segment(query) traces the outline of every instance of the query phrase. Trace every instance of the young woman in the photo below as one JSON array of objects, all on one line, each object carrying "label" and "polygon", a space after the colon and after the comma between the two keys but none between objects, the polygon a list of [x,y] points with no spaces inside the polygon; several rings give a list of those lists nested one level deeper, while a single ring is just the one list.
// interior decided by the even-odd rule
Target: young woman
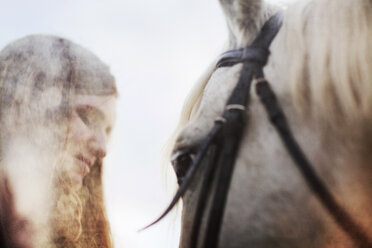
[{"label": "young woman", "polygon": [[102,161],[106,154],[106,146],[115,118],[115,104],[117,93],[115,82],[107,66],[89,51],[67,40],[58,37],[35,35],[18,40],[5,47],[0,53],[0,162],[1,174],[0,187],[1,247],[112,247],[109,226],[106,216],[103,196],[102,175]]}]

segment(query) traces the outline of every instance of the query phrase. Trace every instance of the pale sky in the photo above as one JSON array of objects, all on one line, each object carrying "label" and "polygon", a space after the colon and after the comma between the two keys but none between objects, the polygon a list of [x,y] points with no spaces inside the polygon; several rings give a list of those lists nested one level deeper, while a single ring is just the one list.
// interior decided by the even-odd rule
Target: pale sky
[{"label": "pale sky", "polygon": [[117,109],[117,121],[105,165],[105,183],[107,207],[115,241],[117,247],[141,248],[145,247],[158,248],[177,247],[179,235],[179,220],[170,216],[157,225],[140,233],[136,231],[159,216],[170,200],[174,189],[170,187],[165,190],[160,161],[161,150],[176,124],[184,99],[198,77],[212,60],[216,57],[227,38],[227,32],[225,22],[217,0],[164,0],[160,1],[148,0],[20,0],[0,0],[0,49],[10,42],[30,34],[52,34],[67,38],[89,49],[109,65],[116,79],[120,96]]}]

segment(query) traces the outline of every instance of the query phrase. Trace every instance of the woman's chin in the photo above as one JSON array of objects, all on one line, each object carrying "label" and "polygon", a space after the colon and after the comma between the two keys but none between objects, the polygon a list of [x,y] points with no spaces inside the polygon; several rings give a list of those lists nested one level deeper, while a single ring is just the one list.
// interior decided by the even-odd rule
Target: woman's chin
[{"label": "woman's chin", "polygon": [[83,177],[81,175],[77,174],[73,175],[75,176],[72,176],[71,180],[72,182],[72,186],[76,189],[80,189],[82,187],[83,181]]}]

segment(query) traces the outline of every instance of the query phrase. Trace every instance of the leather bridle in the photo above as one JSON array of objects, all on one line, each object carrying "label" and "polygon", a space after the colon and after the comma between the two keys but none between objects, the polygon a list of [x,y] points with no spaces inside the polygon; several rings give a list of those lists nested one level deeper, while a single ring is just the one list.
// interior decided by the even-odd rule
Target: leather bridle
[{"label": "leather bridle", "polygon": [[[161,216],[146,228],[158,222],[171,210],[185,193],[199,168],[202,161],[208,152],[212,154],[209,162],[205,164],[205,173],[203,177],[191,234],[190,247],[214,248],[218,246],[218,241],[224,212],[235,162],[242,135],[250,117],[246,110],[249,106],[251,86],[255,80],[256,92],[265,108],[271,122],[277,131],[284,145],[308,186],[334,220],[353,241],[356,247],[372,247],[372,243],[361,227],[357,224],[336,200],[317,174],[296,141],[291,131],[285,116],[277,99],[269,84],[264,77],[263,68],[266,64],[270,53],[269,46],[281,27],[282,21],[282,14],[277,14],[269,19],[264,25],[258,35],[250,46],[241,49],[229,51],[223,54],[217,64],[216,68],[231,66],[239,63],[243,64],[238,83],[229,98],[224,112],[221,117],[217,118],[212,129],[202,143],[183,181],[169,206]],[[206,209],[208,198],[211,203],[209,213],[207,217],[203,235],[200,234],[202,218]],[[212,195],[212,183],[215,179],[217,182]],[[210,152],[212,146],[214,147],[214,151]],[[205,237],[201,240],[200,236]]]}]

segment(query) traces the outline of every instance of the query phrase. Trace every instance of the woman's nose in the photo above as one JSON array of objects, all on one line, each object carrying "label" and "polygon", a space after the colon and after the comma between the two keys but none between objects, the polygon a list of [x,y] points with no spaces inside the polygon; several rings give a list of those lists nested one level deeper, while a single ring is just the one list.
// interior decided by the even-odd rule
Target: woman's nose
[{"label": "woman's nose", "polygon": [[106,145],[107,147],[107,138],[105,133],[103,132],[96,132],[93,136],[90,143],[90,149],[93,154],[96,158],[102,158],[106,156],[107,150]]}]

